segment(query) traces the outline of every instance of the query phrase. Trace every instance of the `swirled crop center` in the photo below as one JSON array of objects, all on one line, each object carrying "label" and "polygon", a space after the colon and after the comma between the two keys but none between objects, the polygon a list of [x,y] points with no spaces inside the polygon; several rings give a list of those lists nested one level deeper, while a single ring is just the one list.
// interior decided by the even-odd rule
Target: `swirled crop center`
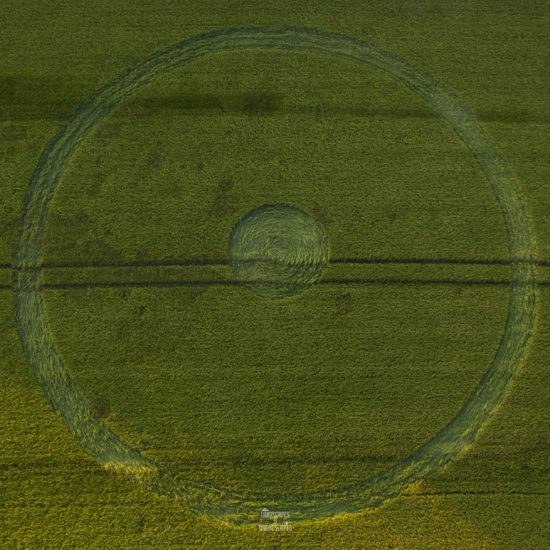
[{"label": "swirled crop center", "polygon": [[[23,207],[21,235],[14,256],[14,306],[20,337],[31,367],[40,380],[55,410],[59,413],[82,446],[103,465],[141,478],[157,493],[179,497],[192,510],[213,517],[243,523],[257,521],[259,508],[266,506],[290,511],[294,522],[303,519],[316,519],[377,505],[400,494],[408,485],[436,472],[463,453],[502,401],[514,373],[525,357],[535,317],[536,288],[534,274],[535,241],[524,204],[519,196],[516,183],[472,115],[434,81],[403,61],[364,42],[340,35],[305,29],[289,29],[275,30],[254,28],[222,30],[192,37],[157,53],[113,80],[82,104],[69,122],[45,149],[32,176]],[[41,282],[42,238],[52,197],[74,151],[95,125],[139,88],[152,81],[156,76],[212,52],[246,48],[274,48],[314,51],[368,64],[393,76],[426,101],[436,113],[445,118],[477,159],[491,185],[507,225],[512,272],[508,316],[501,341],[490,366],[475,391],[448,425],[413,453],[387,471],[342,490],[291,497],[283,495],[235,494],[203,484],[177,481],[106,427],[94,414],[64,365],[48,329],[47,317],[40,288]]]},{"label": "swirled crop center", "polygon": [[252,210],[237,222],[231,234],[229,242],[229,257],[237,278],[244,281],[260,295],[275,298],[292,295],[308,287],[317,280],[328,262],[328,248],[327,239],[322,229],[313,217],[295,207],[283,204],[262,205]]}]

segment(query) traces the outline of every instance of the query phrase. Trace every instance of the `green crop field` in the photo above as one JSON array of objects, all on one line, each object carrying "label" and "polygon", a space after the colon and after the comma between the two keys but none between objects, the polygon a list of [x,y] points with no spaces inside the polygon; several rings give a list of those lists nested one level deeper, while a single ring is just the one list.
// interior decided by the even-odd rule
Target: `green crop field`
[{"label": "green crop field", "polygon": [[[274,1],[0,1],[0,375],[0,548],[411,549],[550,548],[550,75],[550,4],[540,1]],[[285,520],[262,517],[263,508],[281,513]]]}]

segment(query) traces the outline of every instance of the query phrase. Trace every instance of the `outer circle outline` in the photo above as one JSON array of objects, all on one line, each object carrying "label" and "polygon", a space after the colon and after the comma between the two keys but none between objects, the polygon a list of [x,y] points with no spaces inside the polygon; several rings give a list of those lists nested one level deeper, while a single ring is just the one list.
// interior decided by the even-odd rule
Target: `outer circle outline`
[{"label": "outer circle outline", "polygon": [[[469,447],[505,396],[512,376],[526,356],[536,314],[535,241],[526,208],[517,191],[517,184],[471,113],[432,79],[398,58],[365,42],[337,34],[320,32],[312,29],[285,28],[277,30],[261,28],[246,28],[216,31],[194,36],[157,53],[131,68],[98,91],[82,104],[68,123],[46,147],[32,176],[23,207],[20,238],[14,254],[13,287],[15,315],[21,341],[31,367],[40,380],[52,404],[81,445],[104,466],[129,473],[145,481],[155,492],[180,498],[190,509],[207,516],[237,523],[255,523],[260,506],[273,505],[291,512],[293,521],[318,519],[379,505],[388,499],[397,496],[413,483],[433,474],[458,457]],[[492,187],[504,217],[508,231],[511,274],[508,315],[502,339],[491,366],[457,415],[440,431],[415,451],[384,472],[343,490],[306,495],[297,499],[284,495],[243,495],[222,491],[207,484],[181,482],[172,478],[159,466],[126,443],[95,417],[64,365],[50,334],[41,289],[42,236],[50,203],[63,172],[78,145],[96,124],[135,91],[158,75],[208,53],[247,48],[273,48],[314,51],[370,64],[399,80],[425,100],[435,112],[445,118],[477,159]]]}]

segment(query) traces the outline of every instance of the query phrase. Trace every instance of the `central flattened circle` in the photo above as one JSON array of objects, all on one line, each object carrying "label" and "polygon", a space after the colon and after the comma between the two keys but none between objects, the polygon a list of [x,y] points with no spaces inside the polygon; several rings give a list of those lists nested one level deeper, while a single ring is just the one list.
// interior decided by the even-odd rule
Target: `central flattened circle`
[{"label": "central flattened circle", "polygon": [[258,294],[265,297],[279,298],[296,294],[314,283],[320,276],[329,259],[328,244],[327,238],[320,224],[310,215],[298,208],[284,204],[266,204],[251,210],[237,222],[232,231],[229,241],[229,258],[236,277],[248,285]]}]

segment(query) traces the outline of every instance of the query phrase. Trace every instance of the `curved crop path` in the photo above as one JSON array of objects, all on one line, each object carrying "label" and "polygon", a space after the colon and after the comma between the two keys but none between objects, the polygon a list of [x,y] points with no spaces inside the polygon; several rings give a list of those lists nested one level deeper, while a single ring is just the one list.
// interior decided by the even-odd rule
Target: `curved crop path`
[{"label": "curved crop path", "polygon": [[[20,240],[14,256],[13,286],[15,311],[21,340],[32,369],[40,380],[54,408],[64,420],[79,443],[103,465],[136,476],[157,493],[179,498],[187,506],[198,513],[236,523],[257,522],[260,508],[264,506],[290,511],[292,521],[318,519],[340,513],[357,511],[383,503],[386,499],[397,496],[411,484],[435,473],[462,454],[472,444],[507,392],[512,376],[525,357],[535,321],[536,288],[535,273],[535,238],[531,230],[526,208],[518,192],[516,182],[492,147],[473,115],[467,112],[453,96],[443,91],[435,81],[401,60],[364,42],[344,36],[294,28],[278,30],[252,28],[217,31],[197,36],[169,47],[130,69],[98,91],[80,106],[70,121],[47,146],[32,177],[23,208]],[[234,494],[203,484],[179,480],[126,443],[97,418],[65,367],[48,330],[48,321],[40,288],[41,282],[42,240],[50,202],[72,154],[94,126],[138,89],[152,81],[158,75],[209,53],[247,48],[280,49],[314,51],[369,64],[393,76],[424,99],[435,112],[446,119],[478,160],[492,187],[507,225],[512,272],[508,315],[502,338],[491,365],[475,390],[454,419],[429,441],[387,471],[343,490],[291,497],[284,495]]]}]

